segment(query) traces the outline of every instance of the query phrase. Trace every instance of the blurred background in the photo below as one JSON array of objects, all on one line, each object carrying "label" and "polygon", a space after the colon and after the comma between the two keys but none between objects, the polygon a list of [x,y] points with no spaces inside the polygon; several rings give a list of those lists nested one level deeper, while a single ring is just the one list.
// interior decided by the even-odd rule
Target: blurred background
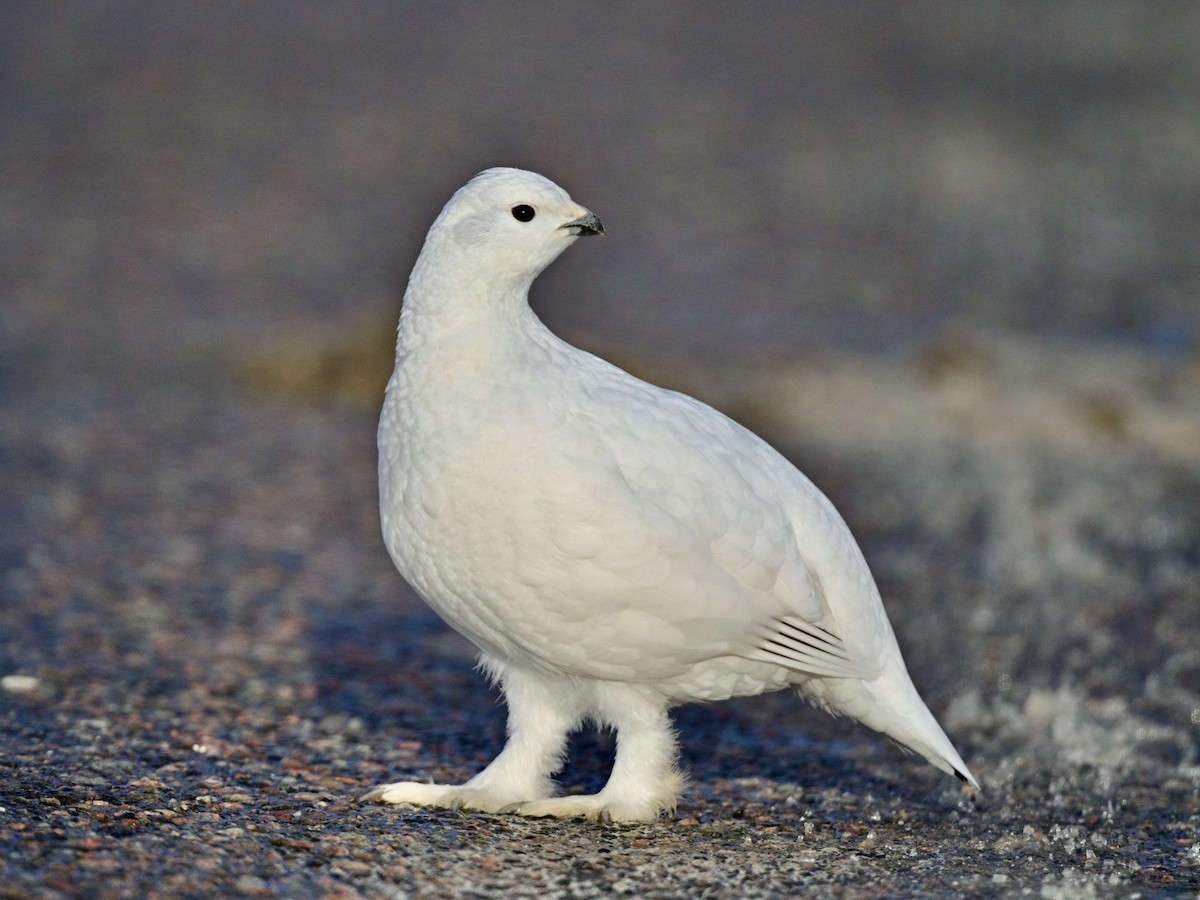
[{"label": "blurred background", "polygon": [[6,377],[83,368],[91,379],[129,355],[175,366],[238,340],[270,341],[312,325],[338,334],[373,318],[391,318],[423,232],[449,194],[482,167],[501,164],[532,168],[558,181],[607,223],[609,240],[570,254],[538,283],[539,310],[557,327],[647,357],[794,358],[831,345],[889,352],[958,326],[1115,341],[1165,353],[1190,352],[1200,330],[1200,53],[1200,10],[1188,3],[622,4],[327,3],[170,4],[88,1],[62,4],[8,3],[0,13],[3,353]]},{"label": "blurred background", "polygon": [[[1058,790],[1078,790],[1072,809],[1105,802],[1121,784],[1178,782],[1167,801],[1148,789],[1163,817],[1200,817],[1200,108],[1200,5],[1191,2],[621,3],[10,1],[0,4],[0,667],[5,697],[32,696],[35,713],[11,713],[10,724],[69,748],[84,740],[49,723],[58,714],[101,715],[136,767],[166,746],[231,746],[260,738],[303,757],[307,740],[288,715],[373,744],[326,789],[344,794],[400,770],[463,777],[500,744],[504,720],[470,668],[470,649],[438,626],[391,569],[378,534],[373,433],[404,283],[426,229],[451,193],[485,166],[518,165],[551,177],[602,218],[609,237],[572,247],[535,285],[533,304],[557,332],[654,380],[695,391],[769,436],[844,510],[875,571],[915,681],[989,791],[995,814],[961,828],[1018,827]],[[861,729],[802,713],[791,696],[680,714],[699,792],[737,771],[787,779],[870,770],[903,785],[916,769]],[[1162,859],[1183,852],[1164,830]],[[33,756],[10,771],[39,772]]]}]

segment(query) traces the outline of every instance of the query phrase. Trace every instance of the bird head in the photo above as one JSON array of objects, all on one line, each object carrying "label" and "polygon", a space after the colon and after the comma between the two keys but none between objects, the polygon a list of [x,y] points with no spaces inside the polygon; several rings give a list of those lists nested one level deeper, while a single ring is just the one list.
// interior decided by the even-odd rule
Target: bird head
[{"label": "bird head", "polygon": [[429,240],[441,246],[448,245],[471,257],[472,262],[491,277],[530,282],[578,237],[604,233],[604,228],[596,215],[573,201],[562,188],[537,173],[511,168],[491,168],[480,173],[454,194],[441,213],[430,232]]}]

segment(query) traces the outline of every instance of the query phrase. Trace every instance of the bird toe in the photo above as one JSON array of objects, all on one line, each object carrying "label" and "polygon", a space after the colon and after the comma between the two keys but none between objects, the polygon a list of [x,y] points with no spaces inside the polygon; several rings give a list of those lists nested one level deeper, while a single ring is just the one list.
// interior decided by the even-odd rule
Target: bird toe
[{"label": "bird toe", "polygon": [[500,811],[530,817],[580,818],[607,824],[625,822],[651,822],[657,819],[660,810],[652,805],[613,805],[602,794],[576,795],[512,804]]}]

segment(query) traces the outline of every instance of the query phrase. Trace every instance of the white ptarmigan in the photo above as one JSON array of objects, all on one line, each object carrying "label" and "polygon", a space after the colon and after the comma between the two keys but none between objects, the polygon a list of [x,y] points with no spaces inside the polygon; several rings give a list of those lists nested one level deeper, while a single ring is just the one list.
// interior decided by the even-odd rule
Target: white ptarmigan
[{"label": "white ptarmigan", "polygon": [[[480,173],[452,197],[431,227],[410,278],[399,321],[397,355],[378,430],[381,521],[387,549],[399,570],[432,608],[480,649],[482,665],[502,687],[508,709],[508,743],[492,763],[462,786],[405,781],[375,787],[362,800],[547,816],[645,821],[675,807],[683,783],[668,709],[676,705],[793,688],[814,703],[874,728],[977,788],[976,781],[917,693],[910,679],[870,571],[849,529],[825,495],[766,442],[698,400],[648,384],[554,336],[529,309],[528,292],[535,277],[579,236],[605,233],[599,219],[545,177],[519,169],[495,168]],[[587,720],[616,729],[618,750],[608,783],[595,795],[556,796],[552,777],[563,765],[567,734]]]}]

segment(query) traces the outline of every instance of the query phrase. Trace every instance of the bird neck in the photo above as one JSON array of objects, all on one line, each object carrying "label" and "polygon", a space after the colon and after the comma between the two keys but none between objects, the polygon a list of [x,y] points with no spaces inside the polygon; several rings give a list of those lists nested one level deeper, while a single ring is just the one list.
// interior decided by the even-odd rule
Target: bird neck
[{"label": "bird neck", "polygon": [[525,337],[544,328],[529,306],[528,294],[534,275],[523,273],[508,274],[461,263],[459,253],[451,246],[431,247],[427,244],[415,264],[403,301],[398,332],[398,358],[422,348],[433,348],[445,344],[461,352],[466,344],[500,344]]}]

